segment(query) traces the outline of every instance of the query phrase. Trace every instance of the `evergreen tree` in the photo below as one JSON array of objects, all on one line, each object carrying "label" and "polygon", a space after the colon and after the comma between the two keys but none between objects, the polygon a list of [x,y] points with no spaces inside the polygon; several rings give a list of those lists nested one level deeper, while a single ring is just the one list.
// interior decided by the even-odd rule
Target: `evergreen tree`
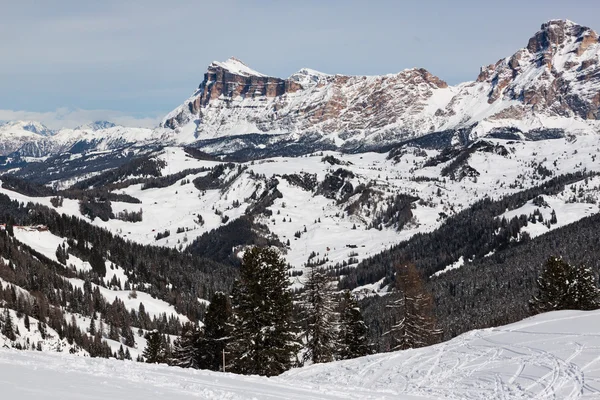
[{"label": "evergreen tree", "polygon": [[12,341],[16,340],[16,336],[12,319],[10,312],[8,308],[5,308],[3,317],[4,323],[0,332],[10,340]]},{"label": "evergreen tree", "polygon": [[157,330],[146,333],[145,338],[147,340],[147,344],[142,354],[147,363],[161,363],[165,361],[166,349],[166,344],[162,336]]},{"label": "evergreen tree", "polygon": [[120,360],[124,360],[125,358],[125,354],[124,349],[122,344],[121,343],[118,353],[118,357]]},{"label": "evergreen tree", "polygon": [[204,334],[200,341],[199,355],[200,359],[199,363],[201,369],[208,369],[216,371],[222,370],[222,354],[231,338],[232,329],[231,320],[231,313],[232,315],[231,305],[227,296],[222,292],[216,292],[212,297],[204,319]]},{"label": "evergreen tree", "polygon": [[417,270],[413,264],[399,264],[396,269],[395,283],[400,298],[387,306],[394,311],[395,322],[391,329],[383,335],[391,335],[393,345],[392,350],[401,350],[421,347],[433,344],[439,341],[442,333],[436,326],[433,309],[433,299],[430,293],[426,290]]},{"label": "evergreen tree", "polygon": [[306,351],[303,356],[303,361],[311,360],[314,363],[321,363],[333,361],[336,350],[337,329],[336,320],[335,304],[333,292],[331,285],[331,280],[323,271],[319,271],[316,266],[311,266],[309,272],[308,279],[305,285],[305,291],[302,296],[302,304],[305,325]]},{"label": "evergreen tree", "polygon": [[109,324],[109,339],[110,339],[114,341],[119,341],[120,339],[119,331],[118,328],[111,324],[110,326]]},{"label": "evergreen tree", "polygon": [[231,347],[233,372],[271,376],[280,374],[292,367],[292,360],[298,349],[298,345],[295,341],[291,318],[292,314],[292,296],[289,288],[290,284],[287,276],[288,266],[275,250],[255,247],[245,252],[240,270],[240,279],[234,284],[232,307],[234,315],[234,329]]},{"label": "evergreen tree", "polygon": [[30,319],[28,314],[25,314],[24,319],[24,325],[25,327],[29,332],[30,328]]},{"label": "evergreen tree", "polygon": [[95,247],[90,251],[89,262],[92,270],[98,274],[98,276],[103,277],[106,275],[106,268],[105,261],[100,251]]},{"label": "evergreen tree", "polygon": [[96,334],[97,333],[95,323],[96,316],[95,312],[92,316],[89,329],[89,332],[91,336],[95,336]]},{"label": "evergreen tree", "polygon": [[66,265],[68,257],[68,253],[65,247],[64,242],[62,245],[58,245],[56,252],[56,257],[58,261],[59,262]]},{"label": "evergreen tree", "polygon": [[600,307],[600,291],[596,283],[595,278],[591,269],[583,266],[579,267],[571,265],[560,258],[552,256],[545,262],[545,267],[537,281],[538,289],[538,294],[530,300],[530,308],[533,313],[539,313],[557,310],[569,309],[590,310]]},{"label": "evergreen tree", "polygon": [[573,284],[573,294],[570,299],[569,308],[583,310],[592,310],[600,308],[600,289],[599,289],[592,269],[583,265],[578,267],[574,266],[572,268],[573,276],[572,280]]},{"label": "evergreen tree", "polygon": [[44,322],[40,321],[38,321],[38,330],[42,339],[46,339],[46,325]]},{"label": "evergreen tree", "polygon": [[344,292],[341,306],[340,321],[339,344],[339,359],[349,359],[364,356],[372,353],[368,344],[368,329],[363,319],[360,309],[356,300],[349,290]]},{"label": "evergreen tree", "polygon": [[14,228],[12,223],[10,221],[6,226],[6,232],[7,232],[9,236],[14,237]]},{"label": "evergreen tree", "polygon": [[170,365],[178,366],[184,368],[190,368],[199,369],[199,342],[202,336],[202,331],[192,324],[189,323],[183,326],[182,333],[180,337],[174,341],[174,347],[173,354],[170,361]]},{"label": "evergreen tree", "polygon": [[124,339],[124,344],[129,347],[135,347],[135,341],[134,334],[130,326],[126,324],[126,326],[122,328],[122,335]]}]

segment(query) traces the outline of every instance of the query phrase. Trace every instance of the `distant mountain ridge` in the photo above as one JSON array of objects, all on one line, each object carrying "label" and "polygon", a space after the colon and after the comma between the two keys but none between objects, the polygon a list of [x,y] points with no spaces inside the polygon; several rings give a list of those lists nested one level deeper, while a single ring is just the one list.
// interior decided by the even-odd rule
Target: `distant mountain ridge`
[{"label": "distant mountain ridge", "polygon": [[234,57],[223,63],[212,62],[198,89],[186,102],[165,117],[161,126],[179,130],[184,138],[208,139],[246,133],[287,134],[316,134],[337,145],[359,142],[375,144],[400,140],[438,131],[476,126],[476,134],[481,135],[497,127],[514,127],[524,130],[536,128],[562,128],[587,133],[599,131],[600,105],[600,47],[597,32],[567,20],[552,20],[542,25],[524,48],[494,64],[482,68],[476,80],[452,86],[423,69],[408,69],[398,73],[379,76],[359,76],[329,75],[305,68],[286,79],[269,77],[252,70]]},{"label": "distant mountain ridge", "polygon": [[543,24],[523,48],[491,65],[482,67],[478,77],[473,81],[451,86],[425,69],[415,68],[380,76],[358,76],[332,75],[305,68],[285,79],[267,76],[252,69],[236,58],[210,64],[200,85],[186,101],[167,115],[156,129],[126,128],[102,121],[73,129],[51,131],[37,123],[18,122],[0,125],[0,156],[22,149],[21,155],[42,155],[77,148],[106,150],[133,144],[156,143],[168,145],[194,143],[205,152],[220,153],[277,146],[305,146],[293,151],[321,149],[372,150],[438,132],[457,132],[472,139],[489,135],[508,134],[525,139],[530,132],[552,132],[551,136],[573,134],[598,134],[600,130],[600,44],[596,31],[567,20],[552,20]]}]

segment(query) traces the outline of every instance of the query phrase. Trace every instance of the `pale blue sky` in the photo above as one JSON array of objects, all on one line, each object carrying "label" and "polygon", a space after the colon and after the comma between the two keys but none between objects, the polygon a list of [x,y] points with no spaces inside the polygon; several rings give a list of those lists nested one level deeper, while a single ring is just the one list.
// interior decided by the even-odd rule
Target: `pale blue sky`
[{"label": "pale blue sky", "polygon": [[66,126],[87,118],[120,119],[121,123],[135,124],[135,118],[146,118],[139,123],[147,125],[181,103],[199,84],[209,62],[235,56],[251,67],[266,74],[286,77],[304,66],[330,73],[355,74],[379,74],[396,72],[409,67],[423,67],[451,84],[475,79],[481,65],[493,63],[523,47],[544,21],[555,18],[566,18],[600,31],[600,1],[509,0],[496,2],[465,0],[444,1],[330,0],[279,1],[225,0],[202,1],[114,0],[94,1],[72,0],[0,0],[2,20],[0,27],[0,119],[35,116],[44,111],[49,119],[58,108]]}]

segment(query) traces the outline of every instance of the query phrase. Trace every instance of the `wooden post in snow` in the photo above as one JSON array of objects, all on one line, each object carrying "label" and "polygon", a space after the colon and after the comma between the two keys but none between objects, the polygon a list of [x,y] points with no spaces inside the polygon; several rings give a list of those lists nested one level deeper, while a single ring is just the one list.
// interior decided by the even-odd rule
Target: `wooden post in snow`
[{"label": "wooden post in snow", "polygon": [[223,372],[226,372],[225,365],[225,350],[224,347],[222,351],[223,367]]}]

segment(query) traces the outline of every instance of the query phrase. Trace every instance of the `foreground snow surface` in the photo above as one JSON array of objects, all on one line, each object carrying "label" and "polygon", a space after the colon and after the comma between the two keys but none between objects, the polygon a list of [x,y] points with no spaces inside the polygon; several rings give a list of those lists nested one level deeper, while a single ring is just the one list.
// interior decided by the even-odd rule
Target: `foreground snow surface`
[{"label": "foreground snow surface", "polygon": [[600,311],[587,312],[563,311],[541,315],[507,326],[469,332],[443,344],[421,349],[375,355],[348,361],[317,365],[290,371],[277,378],[251,377],[111,360],[93,359],[62,354],[0,350],[0,383],[2,398],[13,399],[178,399],[191,398],[214,399],[481,399],[600,399]]}]

